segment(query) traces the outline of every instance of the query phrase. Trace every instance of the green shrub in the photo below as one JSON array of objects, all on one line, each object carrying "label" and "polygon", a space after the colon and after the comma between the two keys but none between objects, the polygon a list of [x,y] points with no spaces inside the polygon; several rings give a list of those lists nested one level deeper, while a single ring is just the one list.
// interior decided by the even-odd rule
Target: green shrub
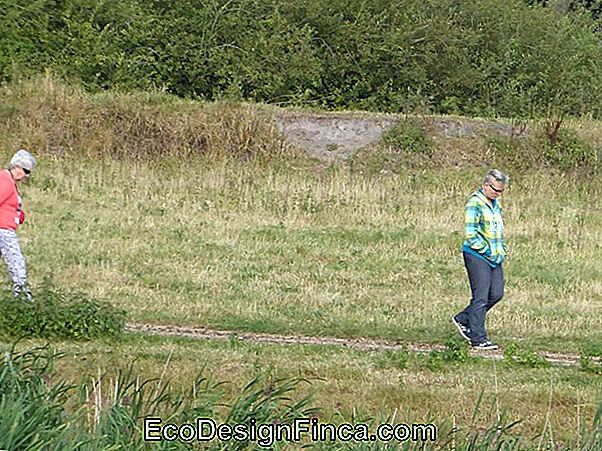
[{"label": "green shrub", "polygon": [[407,167],[430,164],[434,146],[427,123],[421,118],[407,117],[383,133],[379,142],[361,149],[354,153],[350,160],[350,165],[353,171],[372,173],[398,173]]},{"label": "green shrub", "polygon": [[600,167],[599,151],[592,142],[582,137],[572,128],[562,125],[554,133],[542,131],[527,133],[519,137],[507,137],[499,135],[492,135],[487,137],[486,146],[492,158],[491,164],[522,170],[535,167],[546,167],[564,172],[589,173],[596,173]]},{"label": "green shrub", "polygon": [[528,347],[521,346],[516,343],[511,343],[504,349],[504,361],[512,365],[525,366],[533,368],[546,368],[550,366],[550,363],[542,356]]},{"label": "green shrub", "polygon": [[566,171],[581,170],[596,170],[599,164],[597,149],[591,144],[577,134],[574,130],[564,127],[559,129],[557,135],[552,139],[540,138],[540,143],[542,150],[544,161],[547,165]]},{"label": "green shrub", "polygon": [[405,154],[409,156],[423,156],[430,157],[432,154],[432,143],[423,121],[419,119],[406,119],[384,133],[382,138],[382,142],[385,147],[389,148],[391,153],[401,154]]},{"label": "green shrub", "polygon": [[442,370],[446,364],[462,364],[469,361],[470,357],[466,343],[457,339],[454,338],[446,340],[445,347],[443,350],[433,350],[428,354],[427,363],[427,367],[434,371]]},{"label": "green shrub", "polygon": [[0,292],[0,335],[7,337],[20,337],[79,339],[91,339],[103,337],[118,337],[124,332],[126,316],[125,311],[116,308],[105,302],[92,299],[81,293],[64,293],[57,290],[49,284],[45,284],[37,290],[33,290],[33,302],[28,301],[24,296],[15,299],[12,294],[7,290]]},{"label": "green shrub", "polygon": [[487,161],[491,166],[511,168],[520,171],[539,166],[538,152],[532,140],[528,137],[523,137],[518,139],[514,139],[498,135],[492,136],[487,137],[486,146],[491,156],[491,161]]},{"label": "green shrub", "polygon": [[595,345],[591,344],[583,347],[581,351],[580,358],[580,366],[584,371],[589,372],[596,374],[602,374],[602,345],[597,344]]}]

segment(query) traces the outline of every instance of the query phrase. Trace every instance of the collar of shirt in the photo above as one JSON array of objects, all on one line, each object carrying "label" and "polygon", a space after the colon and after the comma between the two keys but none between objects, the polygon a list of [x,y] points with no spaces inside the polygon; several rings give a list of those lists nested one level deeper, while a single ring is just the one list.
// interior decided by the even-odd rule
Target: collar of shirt
[{"label": "collar of shirt", "polygon": [[479,198],[494,211],[497,207],[498,205],[498,200],[496,199],[489,199],[485,194],[482,188],[480,188],[476,193]]}]

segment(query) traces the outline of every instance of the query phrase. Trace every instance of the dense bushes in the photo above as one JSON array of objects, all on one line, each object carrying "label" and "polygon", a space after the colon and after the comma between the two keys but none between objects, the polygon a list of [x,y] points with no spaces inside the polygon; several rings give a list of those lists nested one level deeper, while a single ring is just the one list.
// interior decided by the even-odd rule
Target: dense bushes
[{"label": "dense bushes", "polygon": [[6,291],[0,292],[0,337],[33,338],[90,339],[104,337],[116,337],[123,333],[125,326],[126,313],[106,303],[88,298],[82,294],[60,292],[47,283],[34,292],[34,301],[30,302],[24,298],[14,299],[11,292]]},{"label": "dense bushes", "polygon": [[598,117],[602,114],[602,69],[598,67],[602,52],[593,17],[577,11],[562,15],[556,8],[529,6],[522,0],[402,0],[392,1],[304,0],[285,2],[277,0],[160,0],[149,1],[131,0],[18,0],[10,2],[0,1],[4,15],[0,18],[0,79],[8,80],[18,74],[30,75],[50,67],[54,72],[80,80],[89,88],[162,89],[184,97],[214,99],[226,96],[281,104],[314,105],[331,108],[389,111],[425,111],[493,116],[528,117],[556,110],[575,115],[590,113]]}]

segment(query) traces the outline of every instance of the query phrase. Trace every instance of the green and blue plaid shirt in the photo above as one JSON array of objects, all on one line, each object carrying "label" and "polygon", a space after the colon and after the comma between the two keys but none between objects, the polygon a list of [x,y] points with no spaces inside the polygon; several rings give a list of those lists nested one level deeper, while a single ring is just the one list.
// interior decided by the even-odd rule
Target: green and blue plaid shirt
[{"label": "green and blue plaid shirt", "polygon": [[493,267],[497,267],[504,261],[506,254],[506,248],[504,240],[504,226],[502,218],[502,209],[499,198],[489,202],[481,189],[471,195],[466,205],[465,216],[465,240],[463,244],[463,251],[477,256],[483,259]]}]

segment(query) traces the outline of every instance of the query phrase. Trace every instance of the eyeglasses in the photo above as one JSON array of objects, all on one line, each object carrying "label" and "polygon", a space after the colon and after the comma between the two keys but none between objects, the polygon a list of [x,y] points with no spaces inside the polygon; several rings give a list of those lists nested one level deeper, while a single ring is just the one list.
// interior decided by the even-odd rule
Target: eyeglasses
[{"label": "eyeglasses", "polygon": [[504,189],[497,189],[492,185],[494,184],[489,183],[489,187],[495,192],[499,194],[503,193],[504,191]]},{"label": "eyeglasses", "polygon": [[22,168],[23,172],[27,175],[29,175],[31,172],[31,170],[24,168]]}]

